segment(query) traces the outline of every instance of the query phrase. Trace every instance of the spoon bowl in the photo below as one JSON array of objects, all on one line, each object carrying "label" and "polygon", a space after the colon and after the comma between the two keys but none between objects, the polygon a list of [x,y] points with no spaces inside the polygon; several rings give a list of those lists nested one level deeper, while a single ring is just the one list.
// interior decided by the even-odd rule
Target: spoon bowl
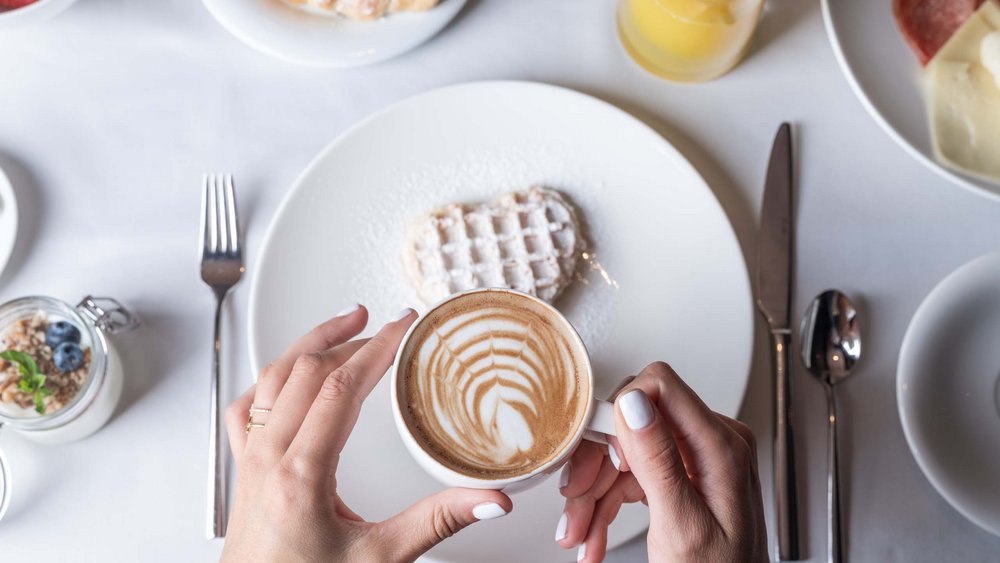
[{"label": "spoon bowl", "polygon": [[831,385],[836,384],[850,375],[853,368],[861,356],[861,331],[856,309],[847,296],[836,290],[827,290],[815,298],[804,315],[800,328],[800,341],[803,362],[810,373]]}]

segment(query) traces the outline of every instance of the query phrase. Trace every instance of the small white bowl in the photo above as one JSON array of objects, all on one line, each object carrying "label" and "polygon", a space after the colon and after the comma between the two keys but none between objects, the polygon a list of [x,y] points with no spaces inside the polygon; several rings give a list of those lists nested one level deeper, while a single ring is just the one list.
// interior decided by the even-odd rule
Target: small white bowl
[{"label": "small white bowl", "polygon": [[1000,291],[1000,253],[983,256],[957,269],[934,288],[917,310],[906,332],[900,352],[897,379],[897,399],[904,434],[918,464],[933,486],[961,514],[990,533],[1000,536],[1000,402]]},{"label": "small white bowl", "polygon": [[467,0],[444,0],[437,6],[427,11],[392,14],[376,21],[356,21],[330,14],[322,14],[286,4],[280,0],[202,0],[209,11],[228,31],[251,47],[275,57],[291,62],[309,66],[343,68],[374,64],[410,51],[431,38],[447,25],[463,7]]},{"label": "small white bowl", "polygon": [[11,9],[0,11],[0,29],[8,28],[18,26],[35,24],[46,20],[60,13],[74,3],[77,0],[39,0],[21,8]]}]

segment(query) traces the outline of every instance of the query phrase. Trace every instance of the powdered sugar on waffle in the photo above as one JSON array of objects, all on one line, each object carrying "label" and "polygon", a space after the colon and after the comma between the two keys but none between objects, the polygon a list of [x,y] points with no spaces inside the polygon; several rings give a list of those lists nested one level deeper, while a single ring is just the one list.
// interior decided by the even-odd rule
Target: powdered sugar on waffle
[{"label": "powdered sugar on waffle", "polygon": [[[545,143],[527,140],[501,151],[469,150],[450,155],[446,163],[399,170],[390,170],[399,183],[351,212],[365,218],[362,229],[352,241],[350,254],[359,258],[352,270],[351,286],[357,288],[357,296],[371,311],[373,321],[388,318],[402,307],[418,305],[422,301],[407,276],[399,251],[405,244],[406,226],[417,214],[454,202],[480,202],[493,200],[497,195],[534,185],[548,186],[564,194],[579,212],[580,228],[590,251],[601,252],[601,242],[611,236],[602,211],[606,198],[614,197],[608,186],[582,173],[575,164],[579,156]],[[599,275],[581,266],[577,273],[582,279],[567,289],[556,305],[569,319],[580,333],[592,355],[601,353],[608,341],[618,290],[604,282]]]},{"label": "powdered sugar on waffle", "polygon": [[432,304],[455,292],[482,287],[507,287],[533,295],[550,302],[554,301],[574,279],[579,258],[585,247],[574,208],[557,192],[539,186],[526,190],[502,195],[490,203],[447,205],[415,219],[408,227],[404,261],[408,273],[424,303]]}]

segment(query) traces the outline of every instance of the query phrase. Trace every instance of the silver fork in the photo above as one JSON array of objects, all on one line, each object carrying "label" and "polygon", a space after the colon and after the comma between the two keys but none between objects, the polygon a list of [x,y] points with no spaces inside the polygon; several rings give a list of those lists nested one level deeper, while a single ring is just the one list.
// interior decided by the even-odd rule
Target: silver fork
[{"label": "silver fork", "polygon": [[220,390],[220,355],[221,343],[220,334],[222,306],[229,291],[240,279],[245,270],[243,260],[232,175],[205,174],[203,178],[201,241],[202,254],[201,265],[201,275],[204,282],[210,286],[216,298],[216,308],[214,324],[214,343],[211,382],[211,411],[209,445],[209,467],[208,486],[209,490],[207,531],[209,539],[225,537],[227,523],[226,454],[222,449],[221,428],[219,416],[221,395]]}]

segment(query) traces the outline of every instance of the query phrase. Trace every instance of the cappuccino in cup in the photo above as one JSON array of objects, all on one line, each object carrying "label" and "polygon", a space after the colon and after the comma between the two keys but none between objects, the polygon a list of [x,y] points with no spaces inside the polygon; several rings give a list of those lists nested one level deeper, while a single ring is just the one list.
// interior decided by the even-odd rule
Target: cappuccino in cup
[{"label": "cappuccino in cup", "polygon": [[[413,456],[436,477],[450,485],[490,488],[524,488],[529,477],[551,473],[572,453],[582,437],[593,410],[592,376],[589,358],[580,337],[564,317],[548,303],[512,290],[486,289],[460,293],[440,303],[414,323],[401,346],[395,364],[392,395],[397,426]],[[614,428],[612,420],[604,429]]]}]

